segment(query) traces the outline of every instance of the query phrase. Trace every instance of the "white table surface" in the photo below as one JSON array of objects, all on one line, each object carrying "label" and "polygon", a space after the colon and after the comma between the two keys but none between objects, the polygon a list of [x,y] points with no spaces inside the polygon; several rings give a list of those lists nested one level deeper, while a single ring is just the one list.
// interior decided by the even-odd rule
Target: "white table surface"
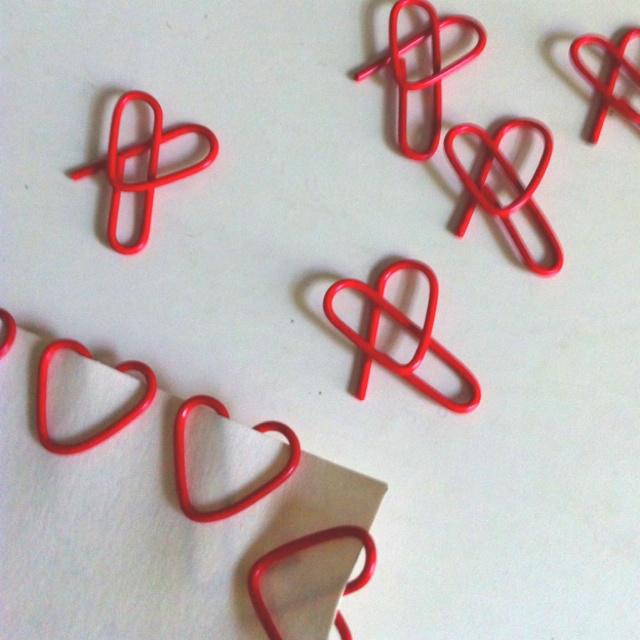
[{"label": "white table surface", "polygon": [[[390,483],[389,492],[373,528],[379,551],[378,572],[368,588],[346,599],[342,607],[356,639],[594,640],[640,638],[637,596],[640,585],[640,409],[637,393],[640,308],[636,294],[640,272],[637,163],[640,135],[616,115],[607,118],[599,145],[591,147],[580,137],[592,93],[569,64],[568,46],[576,36],[593,31],[609,37],[638,18],[637,5],[629,0],[519,3],[453,0],[436,8],[443,14],[467,13],[485,25],[489,43],[479,59],[444,81],[445,126],[469,121],[484,126],[506,116],[535,117],[552,128],[555,146],[549,169],[535,196],[565,249],[565,266],[557,277],[543,280],[520,267],[497,237],[495,221],[478,211],[462,241],[447,229],[462,189],[441,148],[428,164],[411,162],[396,152],[390,74],[356,85],[348,74],[385,47],[390,2],[153,2],[6,2],[1,9],[0,302],[25,329],[83,342],[107,364],[137,358],[155,368],[161,388],[182,397],[206,392],[221,399],[238,422],[250,425],[273,418],[294,426],[306,450]],[[320,308],[324,291],[338,278],[368,279],[383,260],[398,256],[424,261],[436,271],[441,291],[433,335],[469,366],[481,383],[484,398],[475,413],[459,416],[446,411],[375,365],[366,401],[360,402],[347,392],[356,350],[328,324]],[[220,142],[220,156],[208,171],[157,191],[150,244],[142,254],[125,258],[105,246],[107,187],[104,178],[73,183],[67,170],[105,156],[111,113],[117,96],[131,88],[150,92],[163,105],[165,126],[192,121],[212,128]]]}]

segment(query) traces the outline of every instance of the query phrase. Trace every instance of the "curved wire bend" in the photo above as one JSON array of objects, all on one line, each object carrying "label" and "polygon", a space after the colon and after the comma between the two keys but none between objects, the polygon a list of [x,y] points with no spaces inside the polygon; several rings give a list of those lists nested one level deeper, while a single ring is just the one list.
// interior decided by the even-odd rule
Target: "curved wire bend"
[{"label": "curved wire bend", "polygon": [[[619,78],[621,69],[624,69],[626,76],[635,82],[636,89],[640,89],[640,70],[625,57],[625,51],[630,42],[640,37],[640,28],[627,30],[620,40],[618,45],[602,36],[589,34],[580,37],[574,40],[570,48],[570,57],[577,71],[583,76],[596,92],[596,97],[599,101],[599,107],[591,125],[588,137],[589,142],[595,145],[598,141],[609,109],[614,109],[623,117],[640,127],[640,112],[632,106],[628,99],[614,96],[615,86]],[[580,50],[590,47],[602,49],[604,53],[604,80],[592,73],[580,58]]]},{"label": "curved wire bend", "polygon": [[[476,408],[481,398],[481,391],[478,381],[466,366],[432,337],[432,332],[438,296],[438,283],[435,274],[426,264],[412,260],[401,260],[391,265],[381,273],[374,288],[361,281],[349,279],[336,282],[326,292],[323,303],[324,312],[331,323],[364,354],[356,395],[361,400],[365,399],[373,361],[377,362],[403,379],[420,392],[455,413],[467,413]],[[384,297],[385,289],[391,277],[401,271],[416,271],[426,277],[430,286],[430,297],[422,326],[417,325]],[[416,375],[415,371],[424,360],[428,350],[453,371],[466,385],[470,391],[470,398],[462,403],[448,397]],[[375,347],[381,317],[383,312],[419,341],[415,352],[409,362],[401,363]],[[372,303],[367,335],[363,337],[340,318],[334,310],[334,299],[342,290],[354,290]]]},{"label": "curved wire bend", "polygon": [[54,341],[46,348],[41,357],[39,363],[37,390],[37,426],[38,438],[43,447],[54,454],[67,455],[85,452],[112,437],[132,422],[147,410],[155,397],[157,390],[157,382],[154,374],[150,367],[140,361],[129,361],[119,364],[116,369],[124,373],[135,371],[139,373],[145,378],[147,388],[142,398],[126,413],[109,426],[92,436],[82,441],[71,444],[66,444],[52,440],[50,435],[47,416],[49,368],[55,355],[61,351],[72,351],[84,357],[93,359],[88,349],[78,342],[64,339]]},{"label": "curved wire bend", "polygon": [[257,431],[262,433],[277,432],[284,436],[289,443],[290,449],[288,460],[282,469],[273,477],[263,484],[232,504],[217,509],[203,510],[196,508],[191,500],[188,488],[185,449],[185,434],[187,419],[192,410],[199,406],[206,406],[225,418],[229,418],[229,414],[225,406],[217,399],[204,395],[198,395],[190,398],[183,403],[178,410],[175,420],[174,431],[174,462],[176,486],[180,505],[183,512],[188,518],[196,522],[205,523],[219,521],[232,516],[250,507],[279,487],[291,476],[298,466],[301,455],[301,448],[299,440],[293,430],[282,423],[272,421],[261,423],[253,428]]},{"label": "curved wire bend", "polygon": [[[322,530],[291,541],[267,553],[256,561],[249,572],[248,587],[250,597],[257,615],[267,635],[270,640],[283,640],[262,595],[261,586],[261,580],[266,571],[275,564],[288,557],[324,543],[346,538],[355,538],[362,543],[365,553],[365,559],[364,566],[359,575],[346,585],[343,595],[347,595],[361,589],[369,582],[375,571],[377,557],[375,544],[370,534],[364,529],[360,527],[347,525]],[[351,640],[352,636],[342,614],[337,612],[335,625],[340,634],[341,640]]]},{"label": "curved wire bend", "polygon": [[11,349],[15,340],[16,332],[16,324],[12,315],[4,309],[0,308],[0,317],[5,328],[4,338],[0,342],[0,359],[4,357]]},{"label": "curved wire bend", "polygon": [[[454,15],[440,18],[432,5],[425,0],[398,0],[393,6],[389,21],[389,52],[355,74],[355,81],[362,81],[386,66],[391,65],[395,81],[398,87],[398,144],[402,153],[411,160],[424,161],[432,157],[438,148],[442,126],[442,80],[479,56],[486,44],[486,32],[480,23],[468,16]],[[429,139],[423,150],[415,150],[408,141],[407,123],[409,94],[420,91],[433,90]],[[442,30],[452,26],[458,26],[476,33],[477,41],[472,49],[443,68],[440,38]],[[408,80],[404,55],[417,46],[430,40],[430,58],[432,66],[432,73],[417,81]],[[400,43],[398,39],[398,22],[400,14],[406,7],[416,7],[425,11],[429,18],[429,24],[424,30]]]},{"label": "curved wire bend", "polygon": [[[554,232],[546,218],[533,199],[533,194],[540,184],[549,163],[553,145],[551,133],[541,122],[529,119],[514,119],[505,122],[493,137],[484,129],[472,124],[463,124],[453,127],[445,137],[444,147],[449,160],[468,193],[468,200],[455,233],[459,238],[464,236],[475,209],[479,205],[489,214],[496,217],[512,240],[525,266],[539,276],[553,276],[561,270],[564,260],[562,248]],[[514,129],[527,130],[538,133],[542,138],[544,146],[539,163],[529,183],[524,185],[514,167],[499,149],[500,144],[506,134]],[[545,266],[535,261],[524,240],[509,217],[522,209],[527,211],[553,254],[551,265]],[[457,137],[465,135],[476,137],[480,142],[480,153],[485,155],[475,180],[455,154],[454,143]],[[501,205],[496,193],[485,183],[495,160],[511,186],[519,195],[505,205]]]},{"label": "curved wire bend", "polygon": [[[138,253],[146,246],[149,238],[154,197],[156,188],[180,180],[203,170],[213,163],[218,153],[219,147],[217,139],[211,130],[199,124],[187,124],[174,127],[163,131],[163,113],[159,102],[150,94],[140,91],[131,91],[122,95],[116,104],[112,118],[107,156],[105,160],[83,167],[71,173],[72,180],[79,180],[105,169],[112,189],[107,234],[109,244],[117,252],[127,255]],[[194,134],[208,142],[209,149],[205,157],[190,166],[159,176],[158,171],[159,154],[161,145],[187,134]],[[153,131],[149,141],[118,151],[118,145],[121,121],[124,110],[129,102],[145,102],[153,112]],[[122,244],[117,237],[117,229],[121,196],[122,192],[143,193],[144,197],[140,235],[131,245]],[[135,182],[125,181],[124,175],[126,160],[149,153],[146,179]]]}]

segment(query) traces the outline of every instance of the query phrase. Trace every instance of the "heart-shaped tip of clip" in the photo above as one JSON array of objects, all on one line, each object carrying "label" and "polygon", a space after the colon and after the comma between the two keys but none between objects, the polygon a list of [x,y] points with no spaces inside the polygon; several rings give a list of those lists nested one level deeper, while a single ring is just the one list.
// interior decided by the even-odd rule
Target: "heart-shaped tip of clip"
[{"label": "heart-shaped tip of clip", "polygon": [[[347,279],[337,282],[330,287],[324,297],[323,306],[325,314],[332,324],[364,353],[374,359],[397,375],[404,376],[412,373],[422,362],[430,345],[438,298],[438,282],[434,272],[426,264],[412,260],[400,260],[387,268],[380,276],[375,290],[361,280]],[[384,290],[392,275],[402,271],[417,271],[425,276],[429,284],[429,299],[422,327],[417,334],[415,330],[415,324],[403,313],[383,296]],[[418,339],[415,352],[407,363],[401,363],[390,356],[376,349],[374,345],[382,313],[386,314]],[[364,338],[339,317],[334,308],[334,299],[342,291],[353,290],[374,303],[374,305],[369,324],[368,338]]]},{"label": "heart-shaped tip of clip", "polygon": [[[467,190],[480,205],[489,213],[498,217],[507,218],[527,204],[543,178],[549,163],[553,148],[553,140],[550,132],[544,124],[535,120],[522,118],[510,120],[504,123],[493,136],[480,127],[472,124],[462,124],[454,127],[446,134],[444,146],[447,157]],[[499,149],[499,145],[508,133],[515,130],[539,134],[543,142],[543,147],[537,167],[527,186],[523,185],[513,166]],[[486,159],[475,181],[459,159],[454,148],[454,141],[461,136],[469,136],[478,139],[481,145],[481,152],[486,153]],[[494,194],[484,185],[495,158],[504,176],[520,194],[502,207]]]},{"label": "heart-shaped tip of clip", "polygon": [[[634,82],[636,89],[640,88],[640,69],[629,61],[625,56],[625,51],[630,42],[640,38],[640,29],[636,28],[626,32],[617,45],[613,42],[597,35],[584,35],[574,40],[570,48],[570,57],[575,67],[599,95],[601,100],[600,107],[594,119],[589,136],[589,141],[593,144],[597,143],[609,108],[615,109],[622,117],[626,118],[635,124],[640,126],[640,113],[627,98],[614,96],[615,86],[620,74],[620,70],[624,68],[625,76]],[[608,65],[605,78],[589,69],[581,57],[581,51],[589,48],[600,50],[604,53],[604,65]]]},{"label": "heart-shaped tip of clip", "polygon": [[[202,125],[188,124],[173,128],[163,133],[163,114],[159,102],[150,94],[140,91],[131,91],[122,95],[115,107],[112,119],[107,159],[107,173],[112,187],[121,191],[134,192],[146,191],[183,179],[208,167],[216,158],[218,151],[218,141],[212,131]],[[165,143],[187,134],[194,134],[209,142],[209,151],[203,159],[193,165],[157,177],[160,146]],[[119,135],[122,116],[127,105],[132,102],[143,102],[149,105],[154,114],[152,139],[148,142],[122,151],[118,150]],[[124,161],[150,150],[148,174],[146,180],[135,182],[128,182],[123,179]]]},{"label": "heart-shaped tip of clip", "polygon": [[[257,615],[270,640],[284,640],[269,610],[262,594],[261,579],[268,569],[282,560],[316,546],[346,538],[354,538],[361,542],[365,551],[365,559],[364,566],[360,574],[346,585],[344,596],[352,593],[364,587],[370,580],[375,570],[376,562],[376,550],[374,541],[366,530],[355,526],[339,526],[310,534],[287,543],[267,553],[255,562],[249,573],[248,587],[250,597]],[[336,619],[336,626],[343,640],[350,640],[351,635],[342,615],[338,612]]]},{"label": "heart-shaped tip of clip", "polygon": [[75,442],[71,444],[64,444],[53,440],[50,435],[47,417],[47,409],[49,374],[49,368],[52,360],[59,351],[72,351],[87,358],[92,359],[90,352],[81,344],[72,340],[58,340],[51,343],[44,351],[40,359],[38,375],[37,402],[37,428],[39,441],[49,452],[62,455],[80,453],[86,451],[107,440],[123,429],[145,411],[153,401],[157,390],[157,382],[153,371],[146,365],[137,361],[128,361],[120,364],[115,368],[121,372],[126,373],[132,371],[139,372],[146,380],[146,390],[144,395],[135,406],[118,419],[111,425],[94,435],[81,442]]},{"label": "heart-shaped tip of clip", "polygon": [[0,358],[4,357],[10,350],[14,342],[16,334],[16,326],[13,316],[7,311],[0,308],[0,319],[4,326],[4,337],[0,339]]},{"label": "heart-shaped tip of clip", "polygon": [[285,482],[292,474],[299,464],[301,453],[300,442],[293,430],[280,422],[265,422],[253,428],[260,433],[277,432],[284,436],[289,443],[290,451],[288,459],[283,468],[273,477],[262,485],[234,503],[217,509],[201,510],[195,507],[191,500],[188,488],[186,464],[185,435],[187,419],[192,410],[199,406],[207,406],[223,417],[229,418],[228,412],[222,403],[209,396],[201,395],[192,397],[184,402],[179,409],[175,419],[174,436],[174,458],[176,485],[180,505],[184,514],[190,519],[196,522],[205,523],[219,521],[232,516],[252,506],[272,492]]},{"label": "heart-shaped tip of clip", "polygon": [[[470,17],[462,15],[452,15],[440,18],[432,5],[424,0],[400,0],[394,4],[390,15],[389,24],[390,59],[396,81],[404,90],[423,90],[440,82],[447,76],[451,74],[480,55],[486,45],[486,32],[480,23]],[[456,26],[468,31],[473,32],[476,37],[476,44],[465,53],[442,68],[441,31]],[[426,77],[415,81],[408,81],[406,73],[406,66],[403,55],[424,41],[431,37],[431,57],[433,72]],[[398,39],[398,23],[401,12],[408,7],[423,9],[427,13],[429,20],[428,26],[423,32],[400,43]]]}]

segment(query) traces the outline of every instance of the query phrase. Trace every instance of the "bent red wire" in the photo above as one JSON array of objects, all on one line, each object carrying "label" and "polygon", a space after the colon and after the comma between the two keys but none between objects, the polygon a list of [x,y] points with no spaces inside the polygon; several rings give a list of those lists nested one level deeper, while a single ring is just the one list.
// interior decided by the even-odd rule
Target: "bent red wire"
[{"label": "bent red wire", "polygon": [[[440,18],[432,5],[425,0],[400,0],[393,5],[389,21],[389,52],[355,74],[355,81],[362,81],[391,63],[395,81],[398,87],[398,144],[404,156],[417,161],[427,161],[436,151],[439,145],[442,126],[442,80],[476,58],[486,46],[486,32],[480,23],[469,17],[461,15],[454,15]],[[408,140],[407,121],[409,94],[422,91],[432,90],[433,94],[431,119],[429,123],[430,135],[425,149],[419,150],[412,148]],[[469,51],[443,68],[440,38],[441,31],[455,25],[473,31],[477,37],[476,45]],[[416,46],[430,41],[430,58],[432,66],[432,73],[417,81],[408,80],[404,55]],[[400,44],[398,37],[398,22],[401,11],[412,6],[422,9],[428,14],[429,24],[422,32],[407,39]]]},{"label": "bent red wire", "polygon": [[[587,81],[595,91],[595,97],[600,103],[590,128],[588,139],[593,145],[598,142],[609,109],[614,109],[623,117],[640,126],[640,112],[632,106],[627,98],[614,96],[616,84],[620,76],[620,72],[623,68],[626,75],[636,86],[636,90],[640,90],[640,69],[625,57],[625,51],[630,42],[640,37],[640,27],[626,31],[617,45],[601,36],[588,34],[575,39],[570,48],[570,57],[576,69]],[[585,65],[580,56],[581,50],[590,47],[601,49],[604,53],[603,62],[604,80],[602,75],[596,75]]]},{"label": "bent red wire", "polygon": [[[115,106],[112,119],[107,156],[105,160],[81,168],[71,173],[72,179],[78,180],[105,170],[112,189],[107,234],[109,244],[117,252],[128,255],[140,252],[146,245],[149,238],[155,189],[190,176],[210,166],[217,156],[219,148],[216,136],[206,127],[196,124],[181,125],[163,131],[163,114],[159,102],[150,94],[140,91],[131,91],[122,95]],[[187,134],[194,134],[205,140],[210,147],[204,158],[192,165],[163,175],[158,175],[159,154],[161,145]],[[121,120],[125,107],[133,101],[145,102],[153,111],[153,132],[149,141],[129,147],[123,150],[118,150],[118,144]],[[121,197],[122,192],[144,193],[140,237],[130,245],[123,244],[116,238]],[[146,179],[136,182],[124,181],[125,161],[148,152],[149,156]]]},{"label": "bent red wire", "polygon": [[[463,124],[453,127],[445,137],[444,147],[449,160],[466,189],[468,200],[455,233],[459,237],[463,237],[469,224],[470,220],[478,205],[500,222],[513,242],[525,266],[538,275],[543,276],[552,276],[559,272],[563,264],[563,253],[559,241],[543,213],[533,199],[533,194],[538,187],[548,166],[553,146],[551,132],[540,122],[529,119],[514,119],[504,123],[493,136],[480,127],[470,124]],[[543,140],[544,146],[538,165],[529,183],[525,187],[514,167],[499,149],[500,144],[506,134],[514,129],[526,130],[539,134]],[[553,256],[551,264],[547,266],[537,263],[509,216],[519,211],[525,211],[538,228]],[[457,137],[465,135],[472,136],[479,140],[482,163],[474,180],[471,175],[458,158],[453,145]],[[494,191],[485,183],[494,164],[494,159],[513,190],[519,194],[509,203],[502,205]]]},{"label": "bent red wire", "polygon": [[301,449],[299,440],[291,428],[281,423],[272,421],[259,424],[253,429],[261,433],[274,432],[281,433],[289,443],[290,451],[288,459],[284,466],[276,475],[244,497],[231,504],[221,508],[205,510],[196,508],[191,501],[188,487],[185,448],[185,433],[188,416],[196,407],[206,406],[225,418],[229,418],[229,414],[225,406],[217,399],[204,395],[200,395],[189,398],[181,405],[176,416],[174,428],[174,462],[176,485],[180,505],[184,514],[190,519],[196,522],[205,523],[219,521],[241,512],[255,504],[282,485],[295,471],[300,461]]},{"label": "bent red wire", "polygon": [[16,332],[16,324],[12,315],[4,309],[0,308],[0,318],[4,326],[4,338],[0,342],[0,359],[4,357],[10,350],[15,340]]},{"label": "bent red wire", "polygon": [[129,361],[119,364],[116,369],[124,373],[135,370],[145,378],[147,388],[142,398],[131,409],[109,426],[83,441],[66,444],[53,440],[50,434],[47,416],[49,369],[52,360],[59,351],[69,350],[87,358],[92,359],[91,353],[80,343],[72,340],[56,340],[49,344],[41,356],[39,363],[37,391],[37,430],[40,443],[51,453],[66,455],[80,453],[88,450],[109,439],[127,426],[147,410],[155,397],[157,389],[156,377],[150,367],[138,361]]},{"label": "bent red wire", "polygon": [[[346,538],[355,538],[362,543],[365,553],[365,562],[360,574],[346,585],[344,595],[352,593],[364,587],[370,580],[375,570],[377,558],[375,544],[371,536],[365,529],[355,526],[340,526],[322,530],[291,541],[267,553],[256,561],[249,572],[248,587],[250,597],[257,615],[270,640],[284,640],[265,602],[261,588],[261,580],[266,571],[275,564],[291,556],[318,545]],[[351,634],[343,617],[338,611],[335,622],[342,640],[351,640]]]},{"label": "bent red wire", "polygon": [[[438,285],[436,275],[426,264],[412,260],[401,260],[391,265],[381,273],[374,288],[361,281],[349,279],[336,282],[326,292],[323,303],[324,312],[331,323],[364,354],[356,395],[357,399],[364,400],[368,387],[372,365],[374,360],[400,377],[420,392],[453,412],[466,413],[476,408],[481,398],[481,390],[478,382],[469,369],[432,337],[432,332],[438,296]],[[417,325],[384,297],[385,289],[391,277],[400,271],[414,271],[426,276],[430,286],[430,296],[422,326]],[[466,385],[470,392],[468,401],[459,402],[446,396],[414,373],[426,356],[428,350],[453,371]],[[415,353],[404,365],[375,347],[381,317],[383,312],[418,341]],[[367,335],[363,337],[340,318],[334,309],[334,300],[337,294],[345,290],[356,291],[373,304],[369,318]]]}]

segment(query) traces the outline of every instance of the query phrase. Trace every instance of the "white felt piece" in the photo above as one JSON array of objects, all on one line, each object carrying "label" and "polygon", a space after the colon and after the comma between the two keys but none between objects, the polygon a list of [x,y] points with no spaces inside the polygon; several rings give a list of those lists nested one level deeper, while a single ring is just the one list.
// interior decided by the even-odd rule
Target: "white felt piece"
[{"label": "white felt piece", "polygon": [[[0,562],[1,636],[10,640],[85,638],[89,640],[203,638],[241,639],[266,637],[250,603],[247,588],[248,569],[266,552],[290,540],[329,527],[348,524],[369,528],[387,487],[381,483],[303,452],[297,471],[283,486],[249,509],[218,523],[196,524],[185,517],[178,504],[173,472],[173,422],[180,400],[160,391],[147,412],[111,439],[84,453],[60,456],[46,451],[37,440],[35,417],[35,386],[39,356],[46,343],[41,337],[20,329],[11,352],[0,362]],[[287,459],[288,445],[276,436],[262,434],[200,408],[191,414],[186,430],[189,483],[194,503],[201,507],[226,505],[275,474]],[[264,594],[285,637],[323,639],[328,637],[339,599],[360,552],[360,544],[348,540],[325,544],[273,567],[264,580]],[[140,380],[70,351],[55,355],[50,370],[48,419],[53,440],[89,433],[142,392]]]}]

